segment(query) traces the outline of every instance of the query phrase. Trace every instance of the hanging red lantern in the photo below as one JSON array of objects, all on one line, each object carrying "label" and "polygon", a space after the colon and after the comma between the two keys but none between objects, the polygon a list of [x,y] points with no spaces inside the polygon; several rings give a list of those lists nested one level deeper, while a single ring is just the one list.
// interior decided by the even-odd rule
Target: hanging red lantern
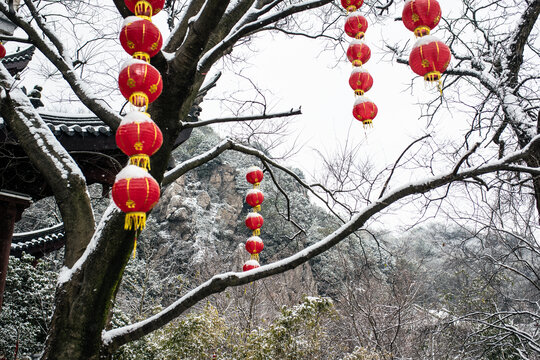
[{"label": "hanging red lantern", "polygon": [[341,3],[344,8],[349,12],[353,12],[360,8],[362,5],[364,1],[365,0],[341,0]]},{"label": "hanging red lantern", "polygon": [[349,79],[349,83],[351,87],[355,92],[356,95],[364,95],[364,93],[370,90],[373,84],[373,77],[369,74],[367,70],[359,67],[355,67],[352,72]]},{"label": "hanging red lantern", "polygon": [[120,42],[125,51],[134,58],[150,62],[150,58],[157,54],[161,49],[163,41],[160,31],[151,21],[134,16],[130,16],[125,19],[120,35]]},{"label": "hanging red lantern", "polygon": [[131,104],[138,107],[145,107],[157,99],[161,93],[163,86],[162,78],[158,70],[151,65],[141,60],[132,59],[126,63],[119,74],[119,79],[118,81],[120,90],[123,96],[130,101]]},{"label": "hanging red lantern", "polygon": [[441,18],[441,9],[437,0],[408,0],[403,7],[402,18],[404,25],[418,37],[429,35],[431,30],[437,26]]},{"label": "hanging red lantern", "polygon": [[251,259],[252,260],[248,260],[243,266],[243,270],[244,272],[247,271],[261,267],[258,261]]},{"label": "hanging red lantern", "polygon": [[264,221],[263,217],[258,213],[254,212],[250,212],[247,216],[245,222],[246,226],[250,229],[253,230],[253,234],[258,236],[259,234],[260,236],[260,229],[263,225]]},{"label": "hanging red lantern", "polygon": [[131,12],[140,17],[150,20],[150,18],[158,13],[162,10],[164,6],[165,0],[124,0],[125,4]]},{"label": "hanging red lantern", "polygon": [[434,36],[424,36],[417,41],[414,46],[409,58],[409,64],[412,70],[417,74],[424,77],[425,81],[436,81],[440,80],[442,74],[447,68],[451,59],[451,52],[447,45]]},{"label": "hanging red lantern", "polygon": [[378,109],[376,105],[368,98],[363,96],[357,98],[354,104],[353,112],[353,116],[358,120],[359,120],[363,123],[364,127],[372,126],[372,122],[378,113]]},{"label": "hanging red lantern", "polygon": [[368,27],[368,22],[366,18],[358,13],[354,12],[354,13],[349,14],[345,22],[344,29],[347,35],[354,38],[359,39],[363,39]]},{"label": "hanging red lantern", "polygon": [[253,255],[255,254],[259,254],[264,248],[264,244],[261,238],[257,236],[253,236],[249,238],[248,237],[247,243],[246,241],[245,247],[248,252]]},{"label": "hanging red lantern", "polygon": [[128,230],[132,229],[137,230],[143,230],[146,224],[146,213],[152,209],[158,201],[160,196],[160,189],[158,184],[154,178],[143,169],[134,165],[128,165],[117,174],[112,190],[112,197],[114,202],[122,211],[126,213],[124,229]]},{"label": "hanging red lantern", "polygon": [[253,166],[248,169],[246,176],[246,180],[255,186],[259,185],[263,178],[263,172],[260,168],[256,166]]},{"label": "hanging red lantern", "polygon": [[249,190],[246,196],[246,203],[247,203],[256,211],[260,211],[262,202],[264,201],[264,195],[260,190],[256,189],[253,189]]},{"label": "hanging red lantern", "polygon": [[369,47],[362,41],[355,38],[350,44],[347,51],[347,56],[350,62],[355,66],[361,66],[369,60],[371,56],[371,51]]},{"label": "hanging red lantern", "polygon": [[0,41],[0,59],[4,58],[6,54],[6,50],[2,43]]},{"label": "hanging red lantern", "polygon": [[150,161],[149,157],[159,150],[163,142],[163,135],[159,128],[151,119],[148,113],[135,112],[131,112],[124,117],[116,132],[116,144],[124,153],[130,157],[130,163],[146,169],[150,169]]}]

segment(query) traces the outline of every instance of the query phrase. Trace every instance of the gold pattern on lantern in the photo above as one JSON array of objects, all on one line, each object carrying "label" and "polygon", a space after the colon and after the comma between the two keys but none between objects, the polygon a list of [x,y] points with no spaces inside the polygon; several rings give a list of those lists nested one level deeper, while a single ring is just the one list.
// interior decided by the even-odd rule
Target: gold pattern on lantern
[{"label": "gold pattern on lantern", "polygon": [[127,81],[127,86],[131,88],[135,87],[136,83],[134,79],[130,78]]},{"label": "gold pattern on lantern", "polygon": [[131,209],[131,208],[135,208],[136,204],[133,200],[130,200],[126,201],[126,206]]}]

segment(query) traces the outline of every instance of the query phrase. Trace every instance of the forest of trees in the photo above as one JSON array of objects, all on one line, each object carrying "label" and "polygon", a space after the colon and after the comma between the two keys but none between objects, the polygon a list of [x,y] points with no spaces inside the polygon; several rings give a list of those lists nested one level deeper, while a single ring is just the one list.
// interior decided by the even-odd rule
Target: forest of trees
[{"label": "forest of trees", "polygon": [[[164,145],[152,159],[151,175],[161,184],[163,197],[150,216],[136,259],[131,260],[134,232],[123,230],[124,216],[100,189],[88,186],[75,160],[58,142],[5,67],[0,64],[0,115],[55,196],[29,211],[57,211],[66,231],[66,248],[32,267],[30,259],[11,260],[4,307],[0,319],[4,329],[0,344],[9,354],[20,330],[25,354],[40,354],[41,359],[129,359],[226,358],[245,359],[314,358],[373,359],[400,358],[540,359],[539,248],[535,235],[539,224],[540,194],[539,168],[538,27],[540,0],[461,0],[452,15],[442,18],[438,34],[451,49],[454,59],[443,81],[443,97],[437,91],[421,106],[424,127],[400,156],[382,167],[371,164],[362,151],[344,146],[342,152],[320,159],[326,170],[311,178],[287,166],[287,158],[272,158],[272,142],[256,141],[284,135],[274,128],[258,134],[259,126],[275,116],[258,100],[237,105],[220,121],[248,123],[243,133],[223,139],[207,127],[221,120],[185,122],[203,87],[212,80],[206,76],[234,59],[237,48],[247,51],[268,31],[297,36],[307,35],[305,16],[322,31],[314,37],[327,39],[329,46],[343,47],[341,20],[346,15],[340,4],[327,0],[167,0],[164,10],[170,31],[162,51],[151,62],[163,75],[164,91],[147,111],[164,132]],[[115,130],[121,120],[115,53],[118,29],[114,24],[130,14],[122,0],[106,2],[24,0],[16,10],[12,1],[0,0],[0,12],[20,29],[16,36],[0,35],[0,39],[33,44],[46,61],[42,71],[69,90],[69,98]],[[243,189],[237,183],[251,163],[265,169],[269,228],[265,265],[251,272],[229,272],[238,254],[238,222]],[[402,1],[372,0],[364,3],[366,15],[381,23],[401,17]],[[449,109],[468,126],[450,139],[435,131],[437,121]],[[386,43],[383,52],[405,70],[411,44]],[[406,229],[381,229],[379,220],[390,213],[411,219]],[[176,150],[173,143],[184,128],[195,128],[190,139]],[[193,229],[205,215],[217,230]],[[222,205],[202,205],[196,199],[201,193]],[[227,186],[237,197],[220,193]],[[91,48],[98,56],[86,59]]]}]

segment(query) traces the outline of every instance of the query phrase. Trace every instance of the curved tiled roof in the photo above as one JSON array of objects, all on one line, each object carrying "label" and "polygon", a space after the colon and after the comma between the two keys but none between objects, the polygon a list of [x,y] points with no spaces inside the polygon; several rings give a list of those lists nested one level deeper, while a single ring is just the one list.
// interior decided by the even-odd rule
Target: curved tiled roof
[{"label": "curved tiled roof", "polygon": [[60,249],[65,243],[64,223],[60,223],[51,227],[29,232],[13,234],[10,255],[20,257],[24,253],[31,255],[38,258],[49,252]]},{"label": "curved tiled roof", "polygon": [[23,70],[27,66],[33,55],[35,51],[34,45],[13,54],[6,55],[3,59],[0,60],[8,70],[12,76],[17,73]]}]

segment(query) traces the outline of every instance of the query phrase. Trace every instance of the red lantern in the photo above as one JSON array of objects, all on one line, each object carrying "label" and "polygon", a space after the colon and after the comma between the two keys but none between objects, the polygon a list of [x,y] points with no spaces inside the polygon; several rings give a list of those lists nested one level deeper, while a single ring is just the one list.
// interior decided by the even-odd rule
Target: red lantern
[{"label": "red lantern", "polygon": [[165,2],[165,0],[124,0],[125,4],[131,12],[140,17],[145,18],[149,20],[152,16],[157,14],[158,12],[162,10]]},{"label": "red lantern", "polygon": [[371,50],[363,41],[355,39],[351,43],[348,48],[347,52],[347,56],[350,62],[355,66],[361,66],[367,62],[370,58],[371,54]]},{"label": "red lantern", "polygon": [[130,163],[142,167],[146,169],[150,169],[150,163],[149,156],[153,155],[161,146],[163,142],[163,136],[158,126],[152,121],[147,113],[135,112],[131,112],[124,117],[116,132],[116,141],[117,145],[124,153],[130,157]]},{"label": "red lantern", "polygon": [[152,102],[156,100],[161,93],[163,86],[162,78],[158,70],[151,65],[141,60],[132,59],[126,63],[119,74],[119,87],[123,96],[131,102],[134,106],[141,107],[147,106]]},{"label": "red lantern", "polygon": [[248,260],[243,266],[243,270],[244,272],[247,271],[261,267],[258,261],[251,259],[253,260]]},{"label": "red lantern", "polygon": [[248,239],[245,245],[246,250],[251,254],[259,254],[264,248],[264,244],[261,238],[257,236],[253,236],[249,238]]},{"label": "red lantern", "polygon": [[0,59],[4,58],[6,54],[6,50],[2,43],[0,41]]},{"label": "red lantern", "polygon": [[439,3],[435,0],[408,0],[403,7],[402,18],[404,25],[418,37],[429,35],[431,30],[437,26],[441,18],[441,9]]},{"label": "red lantern", "polygon": [[134,165],[128,165],[117,174],[112,190],[112,197],[114,202],[122,211],[126,213],[124,229],[128,230],[133,228],[135,230],[144,229],[146,220],[146,213],[152,209],[158,201],[160,196],[160,189],[156,180],[143,169]]},{"label": "red lantern", "polygon": [[424,36],[418,40],[414,46],[409,58],[409,64],[412,70],[417,74],[424,77],[425,81],[436,81],[440,79],[442,74],[447,68],[451,59],[451,52],[447,45],[442,42],[434,36]]},{"label": "red lantern", "polygon": [[355,92],[356,95],[364,95],[364,93],[370,90],[373,84],[373,79],[371,75],[364,69],[359,67],[355,67],[352,72],[349,79],[349,83],[351,87]]},{"label": "red lantern", "polygon": [[163,41],[160,31],[151,21],[134,16],[130,16],[125,19],[120,35],[120,42],[125,51],[134,58],[150,62],[150,58],[157,54],[161,49]]},{"label": "red lantern", "polygon": [[362,5],[364,1],[365,0],[341,0],[341,3],[344,8],[349,12],[353,12],[360,8]]},{"label": "red lantern", "polygon": [[253,189],[249,190],[246,196],[246,202],[257,211],[260,211],[261,207],[260,206],[264,200],[264,195],[260,190],[256,189]]},{"label": "red lantern", "polygon": [[355,101],[353,111],[353,116],[358,120],[362,121],[364,127],[372,126],[372,121],[376,116],[378,112],[378,108],[371,100],[364,96],[361,96]]},{"label": "red lantern", "polygon": [[363,39],[366,31],[368,27],[368,22],[366,18],[356,13],[349,14],[345,22],[344,29],[347,35],[354,38],[359,39]]},{"label": "red lantern", "polygon": [[246,218],[245,223],[248,228],[252,230],[254,235],[260,235],[260,229],[262,226],[264,222],[263,217],[258,213],[254,212],[250,212]]},{"label": "red lantern", "polygon": [[263,172],[260,168],[256,166],[253,166],[248,169],[246,176],[246,180],[250,183],[256,186],[258,186],[261,181],[262,181],[263,177]]}]

